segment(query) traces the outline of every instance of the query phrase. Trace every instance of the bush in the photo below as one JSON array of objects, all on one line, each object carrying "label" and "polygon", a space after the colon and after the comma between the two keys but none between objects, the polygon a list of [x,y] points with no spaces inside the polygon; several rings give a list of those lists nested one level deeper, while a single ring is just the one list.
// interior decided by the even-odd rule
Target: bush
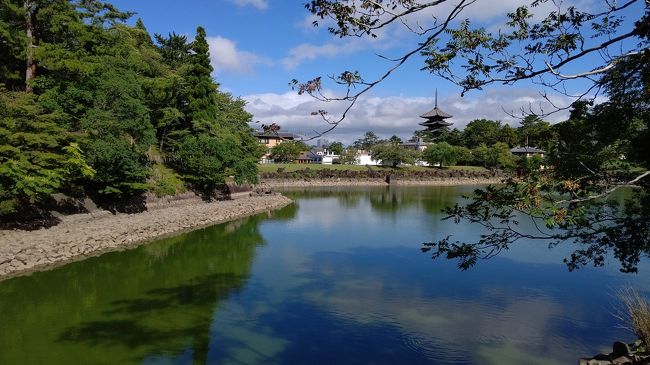
[{"label": "bush", "polygon": [[621,289],[619,293],[620,300],[622,301],[624,307],[622,312],[619,316],[634,333],[644,344],[647,349],[650,344],[650,305],[646,299],[639,294],[639,292],[631,288]]},{"label": "bush", "polygon": [[156,163],[152,168],[152,172],[150,180],[150,190],[158,197],[178,194],[186,191],[187,190],[180,176],[173,170],[160,163]]}]

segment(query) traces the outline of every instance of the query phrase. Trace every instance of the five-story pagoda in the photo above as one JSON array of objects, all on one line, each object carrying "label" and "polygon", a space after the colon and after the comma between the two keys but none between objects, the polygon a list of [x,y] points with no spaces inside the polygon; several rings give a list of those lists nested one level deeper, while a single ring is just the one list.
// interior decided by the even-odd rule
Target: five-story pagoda
[{"label": "five-story pagoda", "polygon": [[437,91],[436,89],[435,98],[435,108],[420,116],[421,117],[427,120],[418,124],[425,127],[426,127],[427,131],[434,132],[438,131],[453,124],[444,120],[452,117],[452,115],[446,113],[438,108],[438,102]]}]

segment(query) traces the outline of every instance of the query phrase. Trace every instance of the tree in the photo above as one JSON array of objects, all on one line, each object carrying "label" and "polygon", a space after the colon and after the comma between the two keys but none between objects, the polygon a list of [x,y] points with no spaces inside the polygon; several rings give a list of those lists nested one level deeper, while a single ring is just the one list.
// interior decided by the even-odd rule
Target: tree
[{"label": "tree", "polygon": [[340,154],[339,160],[341,164],[348,165],[354,165],[358,164],[359,160],[358,155],[358,151],[356,148],[350,147],[346,149]]},{"label": "tree", "polygon": [[0,88],[0,217],[14,213],[27,206],[39,203],[53,193],[60,191],[69,179],[76,177],[93,177],[94,171],[87,163],[77,143],[72,142],[72,137],[55,124],[56,116],[43,110],[36,102],[33,95],[20,92],[9,92]]},{"label": "tree", "polygon": [[438,165],[436,166],[442,167],[445,165],[454,165],[457,161],[457,156],[456,151],[454,147],[445,142],[441,142],[430,146],[422,153],[423,160],[427,162],[433,166]]},{"label": "tree", "polygon": [[471,153],[473,157],[473,165],[488,167],[488,162],[490,151],[489,147],[484,143],[483,143],[478,146],[472,149]]},{"label": "tree", "polygon": [[502,142],[497,142],[489,149],[488,154],[486,161],[486,167],[492,167],[506,169],[513,169],[516,165],[516,160],[514,156],[510,151],[510,147],[506,144]]},{"label": "tree", "polygon": [[301,142],[285,141],[271,148],[271,158],[277,163],[290,163],[297,159],[301,152],[309,149]]},{"label": "tree", "polygon": [[357,149],[364,150],[370,150],[381,141],[379,138],[373,131],[367,131],[363,137],[353,142],[352,146]]},{"label": "tree", "polygon": [[340,156],[343,152],[344,151],[344,147],[342,143],[340,142],[333,142],[329,144],[328,149],[334,153],[335,154]]},{"label": "tree", "polygon": [[[328,97],[320,93],[325,84],[320,76],[305,82],[291,81],[300,93],[308,93],[320,99],[346,101],[352,105],[363,95],[389,77],[410,59],[418,55],[424,56],[424,65],[422,69],[463,87],[463,93],[472,90],[479,90],[491,84],[511,84],[523,80],[531,80],[547,89],[566,94],[572,82],[584,90],[576,95],[584,98],[598,85],[595,76],[609,70],[620,61],[643,53],[647,46],[648,3],[640,0],[631,0],[621,4],[605,2],[596,7],[556,6],[549,11],[540,5],[549,0],[532,0],[507,13],[508,21],[492,33],[467,18],[463,19],[463,12],[476,1],[464,0],[450,4],[450,0],[432,1],[393,0],[381,2],[370,0],[353,1],[343,0],[312,0],[304,6],[315,17],[314,26],[332,21],[329,32],[338,37],[377,37],[378,31],[400,26],[418,38],[402,56],[388,58],[394,63],[375,80],[365,80],[361,72],[347,70],[332,78],[334,82],[344,87],[345,91],[341,97]],[[338,119],[329,118],[329,123],[340,123],[350,111],[349,106]],[[594,61],[591,56],[602,51],[608,54],[600,61]],[[596,65],[583,68],[585,58]],[[635,11],[630,20],[626,13],[633,7]],[[584,69],[575,74],[565,70]],[[432,12],[436,17],[421,17]]]},{"label": "tree", "polygon": [[391,143],[380,143],[371,148],[371,156],[373,160],[380,161],[383,165],[389,164],[395,167],[401,164],[414,164],[418,156],[417,151],[401,147]]},{"label": "tree", "polygon": [[[649,255],[650,229],[650,199],[647,192],[650,169],[647,143],[639,143],[640,138],[648,139],[648,89],[650,29],[650,3],[636,0],[621,3],[603,2],[595,7],[555,6],[544,14],[540,5],[549,1],[535,0],[508,13],[508,22],[493,33],[465,19],[458,20],[473,1],[458,1],[423,25],[416,13],[441,9],[448,1],[429,2],[394,0],[383,2],[363,0],[357,2],[312,0],[305,7],[317,17],[316,26],[326,19],[335,19],[329,31],[338,36],[377,36],[377,30],[403,25],[421,39],[400,57],[390,57],[394,64],[376,80],[365,80],[360,72],[345,71],[333,80],[346,88],[343,96],[335,99],[348,102],[348,107],[339,119],[329,119],[330,123],[339,123],[359,97],[380,83],[416,54],[425,57],[423,69],[459,85],[464,91],[478,90],[497,83],[510,85],[526,79],[541,87],[541,95],[557,110],[569,107],[554,104],[547,92],[560,93],[585,102],[572,103],[572,116],[567,125],[553,128],[561,132],[573,129],[573,135],[561,135],[552,154],[557,165],[552,169],[531,172],[519,180],[511,180],[504,185],[478,189],[472,202],[447,210],[450,217],[483,225],[489,232],[474,242],[455,242],[447,237],[424,247],[438,257],[457,258],[462,269],[471,266],[480,258],[491,257],[519,239],[539,239],[557,243],[572,239],[583,246],[566,259],[570,269],[588,264],[603,265],[606,256],[611,253],[620,260],[622,271],[635,271],[641,255]],[[538,235],[524,235],[515,228],[519,220],[516,214],[525,214],[553,231],[540,231]],[[298,90],[326,100],[319,92],[325,85],[318,79],[294,83]],[[606,199],[623,186],[637,186],[629,196],[615,201]],[[592,105],[599,91],[605,91],[610,99],[599,105]],[[536,114],[543,116],[549,112],[538,110]],[[522,112],[535,113],[532,107]]]},{"label": "tree", "polygon": [[[245,101],[219,90],[218,84],[213,81],[211,64],[205,29],[198,27],[195,39],[191,44],[187,44],[185,37],[172,34],[167,38],[156,36],[164,60],[168,60],[175,69],[169,70],[160,78],[162,91],[156,92],[166,96],[156,101],[157,133],[161,150],[170,155],[176,168],[192,186],[209,195],[221,184],[226,173],[234,175],[236,182],[257,182],[257,172],[256,163],[266,151],[252,135],[252,131],[248,124],[253,117],[244,109]],[[207,165],[221,170],[212,171],[197,163],[195,168],[186,168],[181,161],[194,161],[200,159],[206,153]],[[267,127],[277,132],[280,128],[274,123]],[[198,154],[194,157],[190,156],[193,152]],[[228,144],[228,148],[221,147]]]},{"label": "tree", "polygon": [[500,141],[501,129],[501,122],[483,119],[477,119],[468,123],[468,124],[463,131],[463,138],[466,147],[473,148],[483,143],[491,145]]},{"label": "tree", "polygon": [[388,142],[392,144],[396,144],[397,145],[402,143],[402,139],[399,137],[395,135],[394,135],[389,138]]},{"label": "tree", "polygon": [[[483,225],[489,233],[476,242],[454,242],[448,238],[426,245],[424,250],[433,250],[434,257],[457,258],[461,268],[471,267],[478,259],[494,256],[519,239],[533,239],[547,241],[552,245],[573,240],[579,247],[564,260],[571,271],[586,265],[603,266],[610,255],[619,260],[622,272],[637,272],[640,258],[650,254],[650,197],[648,193],[650,160],[647,143],[650,120],[650,97],[645,91],[650,84],[646,76],[650,68],[648,54],[623,60],[606,73],[601,80],[602,86],[608,90],[610,101],[591,107],[585,102],[576,103],[568,120],[559,124],[554,128],[558,133],[558,145],[548,159],[554,168],[545,170],[532,169],[520,180],[510,180],[504,185],[478,189],[472,201],[449,209],[447,213],[459,220],[467,220]],[[519,213],[526,213],[541,228],[534,234],[523,233],[518,229]],[[636,187],[623,193],[615,195],[622,187]]]},{"label": "tree", "polygon": [[507,124],[504,124],[501,129],[499,133],[499,141],[504,143],[511,147],[517,146],[518,142],[518,131]]},{"label": "tree", "polygon": [[[0,150],[5,152],[2,198],[8,211],[19,204],[35,204],[55,192],[86,194],[109,202],[135,197],[152,188],[149,179],[153,165],[169,164],[185,178],[186,183],[207,191],[224,182],[223,176],[234,175],[236,182],[255,182],[257,178],[256,161],[265,152],[252,135],[248,123],[253,117],[244,110],[245,101],[219,90],[213,78],[205,29],[199,27],[193,42],[173,33],[167,38],[157,35],[155,45],[141,18],[132,28],[123,22],[132,15],[100,0],[0,0],[0,92],[3,105],[3,129],[8,137],[0,140]],[[32,97],[6,92],[4,85],[11,90],[27,91]]]},{"label": "tree", "polygon": [[464,146],[453,146],[457,161],[455,162],[460,165],[470,165],[473,163],[474,159],[471,150]]}]

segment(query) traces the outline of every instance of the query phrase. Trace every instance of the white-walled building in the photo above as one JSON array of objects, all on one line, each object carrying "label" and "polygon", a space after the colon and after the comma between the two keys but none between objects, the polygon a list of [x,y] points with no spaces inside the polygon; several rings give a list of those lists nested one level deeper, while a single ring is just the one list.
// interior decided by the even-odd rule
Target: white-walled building
[{"label": "white-walled building", "polygon": [[309,153],[315,163],[331,165],[341,157],[335,153],[327,148],[322,148],[318,147],[312,149]]}]

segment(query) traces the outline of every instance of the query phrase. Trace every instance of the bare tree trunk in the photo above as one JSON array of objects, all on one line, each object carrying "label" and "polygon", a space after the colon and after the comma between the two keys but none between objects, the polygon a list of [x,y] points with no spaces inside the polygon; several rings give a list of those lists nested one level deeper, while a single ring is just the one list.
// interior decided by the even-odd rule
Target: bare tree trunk
[{"label": "bare tree trunk", "polygon": [[25,81],[26,85],[25,90],[30,93],[34,90],[33,89],[30,84],[36,75],[36,64],[33,59],[34,41],[33,37],[34,29],[33,18],[34,4],[34,0],[25,0],[24,6],[26,22],[26,34],[27,38],[26,53],[26,62]]}]

